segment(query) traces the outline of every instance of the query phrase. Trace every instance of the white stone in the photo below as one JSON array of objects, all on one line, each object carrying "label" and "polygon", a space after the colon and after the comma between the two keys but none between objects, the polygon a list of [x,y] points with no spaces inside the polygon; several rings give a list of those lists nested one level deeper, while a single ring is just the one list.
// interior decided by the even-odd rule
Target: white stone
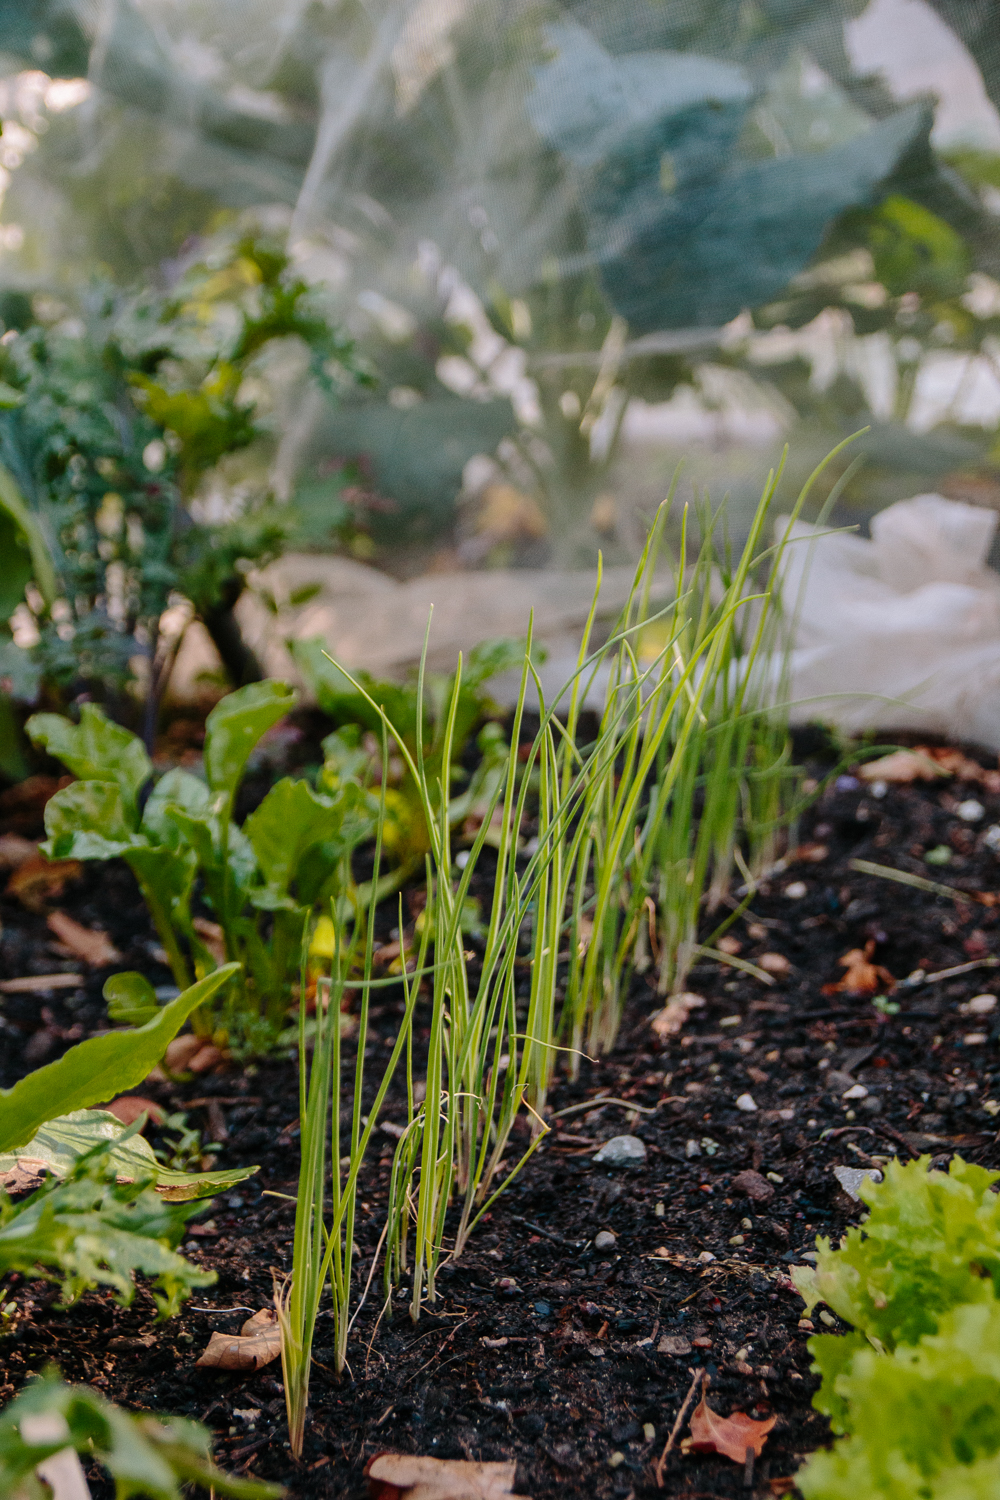
[{"label": "white stone", "polygon": [[843,1093],[842,1098],[846,1100],[859,1100],[867,1097],[869,1091],[863,1084],[857,1083],[848,1089]]},{"label": "white stone", "polygon": [[806,883],[802,881],[797,881],[788,885],[784,890],[784,894],[786,898],[796,900],[801,899],[807,895],[808,891],[808,887]]},{"label": "white stone", "polygon": [[747,1113],[756,1112],[758,1108],[752,1096],[748,1093],[742,1093],[735,1101],[736,1108]]},{"label": "white stone", "polygon": [[959,804],[955,810],[959,818],[969,822],[978,822],[984,816],[985,808],[980,802],[974,799],[967,799]]},{"label": "white stone", "polygon": [[976,1015],[985,1015],[996,1009],[997,997],[992,994],[985,993],[975,996],[970,1000],[965,1008],[968,1013]]},{"label": "white stone", "polygon": [[614,1233],[606,1230],[601,1230],[595,1237],[593,1242],[595,1250],[600,1251],[612,1250],[616,1244],[616,1237]]},{"label": "white stone", "polygon": [[610,1166],[623,1166],[639,1164],[645,1162],[647,1154],[645,1144],[638,1138],[631,1135],[618,1135],[605,1142],[593,1158],[594,1163]]}]

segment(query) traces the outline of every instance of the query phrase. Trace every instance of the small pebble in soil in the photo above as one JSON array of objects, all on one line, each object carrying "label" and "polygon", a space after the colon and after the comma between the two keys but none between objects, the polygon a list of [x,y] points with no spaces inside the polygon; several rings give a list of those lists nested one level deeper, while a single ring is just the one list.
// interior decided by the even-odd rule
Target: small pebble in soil
[{"label": "small pebble in soil", "polygon": [[717,1258],[709,1251],[702,1251],[697,1258],[700,1264],[707,1265],[713,1263]]},{"label": "small pebble in soil", "polygon": [[650,1422],[643,1424],[643,1434],[644,1438],[647,1443],[652,1442],[656,1436],[656,1427]]},{"label": "small pebble in soil", "polygon": [[988,1038],[986,1033],[979,1032],[977,1033],[968,1033],[963,1038],[963,1042],[965,1046],[979,1046],[985,1044]]},{"label": "small pebble in soil", "polygon": [[867,1098],[868,1094],[868,1090],[865,1085],[857,1083],[847,1089],[842,1096],[846,1100],[858,1100]]},{"label": "small pebble in soil", "polygon": [[995,851],[1000,850],[1000,825],[994,824],[987,828],[983,837],[983,843],[988,847]]},{"label": "small pebble in soil", "polygon": [[973,997],[965,1004],[959,1006],[959,1012],[964,1014],[983,1015],[988,1014],[996,1008],[998,998],[992,994],[985,993]]},{"label": "small pebble in soil", "polygon": [[925,863],[934,866],[944,866],[951,862],[952,856],[952,851],[949,846],[940,844],[925,852],[924,857]]},{"label": "small pebble in soil", "polygon": [[792,900],[799,900],[806,896],[808,892],[808,888],[806,883],[802,881],[797,881],[791,883],[785,887],[784,892],[785,897]]},{"label": "small pebble in soil", "polygon": [[647,1154],[645,1144],[638,1138],[631,1135],[620,1135],[612,1137],[604,1143],[593,1158],[594,1163],[610,1166],[627,1166],[645,1162]]},{"label": "small pebble in soil", "polygon": [[612,1232],[605,1230],[601,1230],[595,1237],[593,1242],[595,1250],[600,1251],[612,1250],[616,1244],[616,1236]]},{"label": "small pebble in soil", "polygon": [[985,807],[975,799],[969,799],[960,803],[955,810],[958,817],[967,822],[976,822],[982,819],[985,813]]},{"label": "small pebble in soil", "polygon": [[749,1113],[756,1112],[758,1107],[753,1098],[749,1093],[743,1093],[736,1098],[735,1102],[736,1108],[743,1112]]},{"label": "small pebble in soil", "polygon": [[654,1212],[654,1216],[658,1218],[663,1218],[665,1215],[665,1206],[663,1202],[659,1202],[655,1205]]},{"label": "small pebble in soil", "polygon": [[742,1234],[738,1234],[731,1237],[728,1242],[730,1245],[737,1246],[743,1245],[745,1242],[745,1238]]},{"label": "small pebble in soil", "polygon": [[625,1462],[625,1455],[620,1451],[614,1451],[607,1460],[609,1468],[616,1469]]}]

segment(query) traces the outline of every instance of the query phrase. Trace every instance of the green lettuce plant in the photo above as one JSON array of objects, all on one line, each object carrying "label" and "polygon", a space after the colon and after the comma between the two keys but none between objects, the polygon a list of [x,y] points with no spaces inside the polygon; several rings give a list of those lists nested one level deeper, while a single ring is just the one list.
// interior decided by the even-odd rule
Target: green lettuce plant
[{"label": "green lettuce plant", "polygon": [[350,909],[354,888],[349,862],[353,849],[374,830],[377,803],[357,781],[344,776],[317,794],[304,779],[283,778],[239,828],[232,820],[234,802],[248,759],[259,740],[295,703],[295,692],[283,682],[252,683],[226,696],[207,717],[204,753],[205,780],[178,768],[167,772],[143,800],[153,769],[140,739],[114,724],[94,705],[83,705],[79,725],[55,714],[34,715],[26,727],[33,740],[63,762],[79,779],[52,798],[46,807],[47,852],[52,858],[123,859],[135,873],[178,985],[186,988],[193,975],[211,973],[218,964],[198,929],[192,902],[201,899],[221,929],[227,959],[243,965],[214,1018],[205,1012],[194,1017],[195,1028],[243,1049],[267,1051],[281,1031],[292,996],[303,932],[314,910],[334,900]]},{"label": "green lettuce plant", "polygon": [[816,1267],[796,1268],[792,1275],[810,1310],[822,1300],[854,1327],[849,1334],[813,1336],[808,1345],[822,1382],[813,1402],[843,1438],[828,1451],[814,1454],[795,1479],[806,1500],[851,1500],[859,1494],[883,1500],[985,1500],[1000,1486],[1000,1203],[993,1190],[1000,1174],[953,1158],[948,1173],[928,1171],[929,1157],[907,1164],[890,1162],[880,1185],[866,1179],[858,1191],[871,1210],[861,1225],[850,1228],[837,1249],[820,1237]]},{"label": "green lettuce plant", "polygon": [[[266,1482],[227,1475],[212,1464],[210,1436],[199,1422],[145,1412],[133,1414],[105,1400],[89,1387],[65,1384],[52,1368],[28,1386],[0,1414],[0,1493],[12,1500],[49,1500],[52,1492],[43,1475],[52,1476],[51,1461],[55,1460],[65,1481],[75,1485],[63,1493],[90,1495],[78,1456],[97,1462],[114,1482],[118,1497],[141,1496],[149,1500],[181,1500],[189,1485],[230,1500],[278,1500],[285,1490]],[[41,1464],[45,1475],[35,1473]]]}]

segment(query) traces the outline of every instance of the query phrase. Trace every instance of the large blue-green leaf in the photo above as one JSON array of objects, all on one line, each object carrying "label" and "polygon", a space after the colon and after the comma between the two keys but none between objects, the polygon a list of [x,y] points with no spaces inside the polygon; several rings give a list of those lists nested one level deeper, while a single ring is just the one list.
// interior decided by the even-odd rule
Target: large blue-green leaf
[{"label": "large blue-green leaf", "polygon": [[25,1144],[45,1122],[77,1109],[105,1102],[142,1081],[163,1055],[169,1043],[193,1011],[206,1002],[239,970],[239,964],[229,964],[210,974],[163,1007],[157,1016],[136,1030],[111,1031],[78,1043],[59,1059],[28,1074],[8,1090],[0,1090],[0,1151],[10,1151]]},{"label": "large blue-green leaf", "polygon": [[50,858],[109,859],[123,855],[136,841],[127,819],[120,787],[109,781],[88,781],[80,780],[57,792],[45,806],[44,819],[48,840],[41,848]]},{"label": "large blue-green leaf", "polygon": [[136,827],[138,795],[152,774],[152,766],[142,741],[123,727],[115,724],[94,704],[84,703],[78,726],[64,716],[53,714],[36,714],[29,719],[26,728],[32,740],[66,765],[67,769],[80,779],[116,784],[121,790],[123,806],[132,828]]},{"label": "large blue-green leaf", "polygon": [[722,324],[745,308],[772,300],[810,260],[830,223],[847,208],[874,203],[904,158],[928,134],[932,114],[922,103],[909,106],[831,150],[759,160],[744,159],[733,150],[755,94],[742,70],[715,59],[662,51],[611,57],[582,26],[562,21],[546,29],[556,56],[539,69],[527,109],[538,131],[574,168],[587,226],[588,255],[599,268],[611,302],[637,332],[681,326]]},{"label": "large blue-green leaf", "polygon": [[226,817],[249,757],[262,735],[290,711],[297,699],[296,691],[286,683],[271,680],[251,684],[227,694],[207,717],[204,753],[206,775],[212,792],[224,796]]}]

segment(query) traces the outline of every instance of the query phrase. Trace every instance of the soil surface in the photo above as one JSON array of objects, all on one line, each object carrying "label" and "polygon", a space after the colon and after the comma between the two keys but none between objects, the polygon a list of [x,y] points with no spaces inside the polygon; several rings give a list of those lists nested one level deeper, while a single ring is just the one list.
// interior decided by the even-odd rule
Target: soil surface
[{"label": "soil surface", "polygon": [[[551,1097],[554,1127],[456,1263],[443,1267],[438,1303],[413,1325],[403,1286],[389,1311],[382,1303],[380,1266],[350,1338],[350,1374],[334,1377],[330,1318],[318,1325],[310,1420],[302,1465],[289,1455],[279,1364],[247,1376],[194,1368],[213,1331],[232,1332],[270,1299],[273,1273],[289,1269],[294,1205],[273,1194],[294,1194],[298,1161],[296,1068],[289,1058],[143,1090],[220,1140],[219,1166],[260,1163],[259,1175],[216,1202],[192,1231],[186,1252],[219,1279],[170,1323],[158,1324],[144,1288],[128,1310],[97,1293],[62,1311],[45,1283],[8,1278],[18,1317],[0,1346],[0,1402],[49,1362],[129,1407],[183,1413],[207,1423],[223,1467],[284,1482],[294,1497],[360,1496],[365,1458],[384,1449],[480,1459],[516,1458],[518,1493],[542,1500],[637,1496],[739,1497],[783,1494],[802,1457],[829,1439],[827,1421],[813,1410],[807,1325],[788,1273],[822,1234],[836,1237],[861,1214],[832,1171],[927,1153],[941,1166],[954,1154],[1000,1166],[993,1095],[1000,1099],[1000,1012],[962,1012],[970,998],[999,991],[997,910],[857,872],[848,861],[861,858],[974,893],[997,890],[1000,794],[971,775],[873,790],[843,775],[819,797],[793,834],[796,855],[766,883],[732,931],[742,958],[775,971],[773,984],[707,963],[688,982],[703,1000],[677,1036],[660,1041],[648,1023],[659,1002],[649,977],[638,977],[615,1054],[557,1082]],[[106,1024],[101,972],[88,971],[81,986],[38,994],[0,994],[0,1086]],[[778,1419],[753,1473],[723,1457],[671,1454],[658,1490],[653,1469],[696,1370],[708,1370],[712,1406]],[[92,866],[57,901],[77,921],[108,932],[129,966],[169,984],[140,896],[123,866]],[[0,979],[81,969],[57,949],[45,915],[4,897]],[[380,1130],[368,1157],[357,1230],[356,1301],[375,1256],[395,1135]],[[869,944],[888,1001],[823,991],[843,976],[842,955]],[[645,1163],[614,1171],[593,1161],[600,1142],[625,1132],[645,1142]],[[402,1006],[384,990],[368,1047],[374,1081]],[[30,814],[7,795],[0,803],[0,828],[37,835]],[[383,1121],[402,1119],[399,1096],[389,1095]],[[919,968],[929,979],[889,990]],[[112,1492],[95,1474],[92,1492],[102,1500]]]}]

